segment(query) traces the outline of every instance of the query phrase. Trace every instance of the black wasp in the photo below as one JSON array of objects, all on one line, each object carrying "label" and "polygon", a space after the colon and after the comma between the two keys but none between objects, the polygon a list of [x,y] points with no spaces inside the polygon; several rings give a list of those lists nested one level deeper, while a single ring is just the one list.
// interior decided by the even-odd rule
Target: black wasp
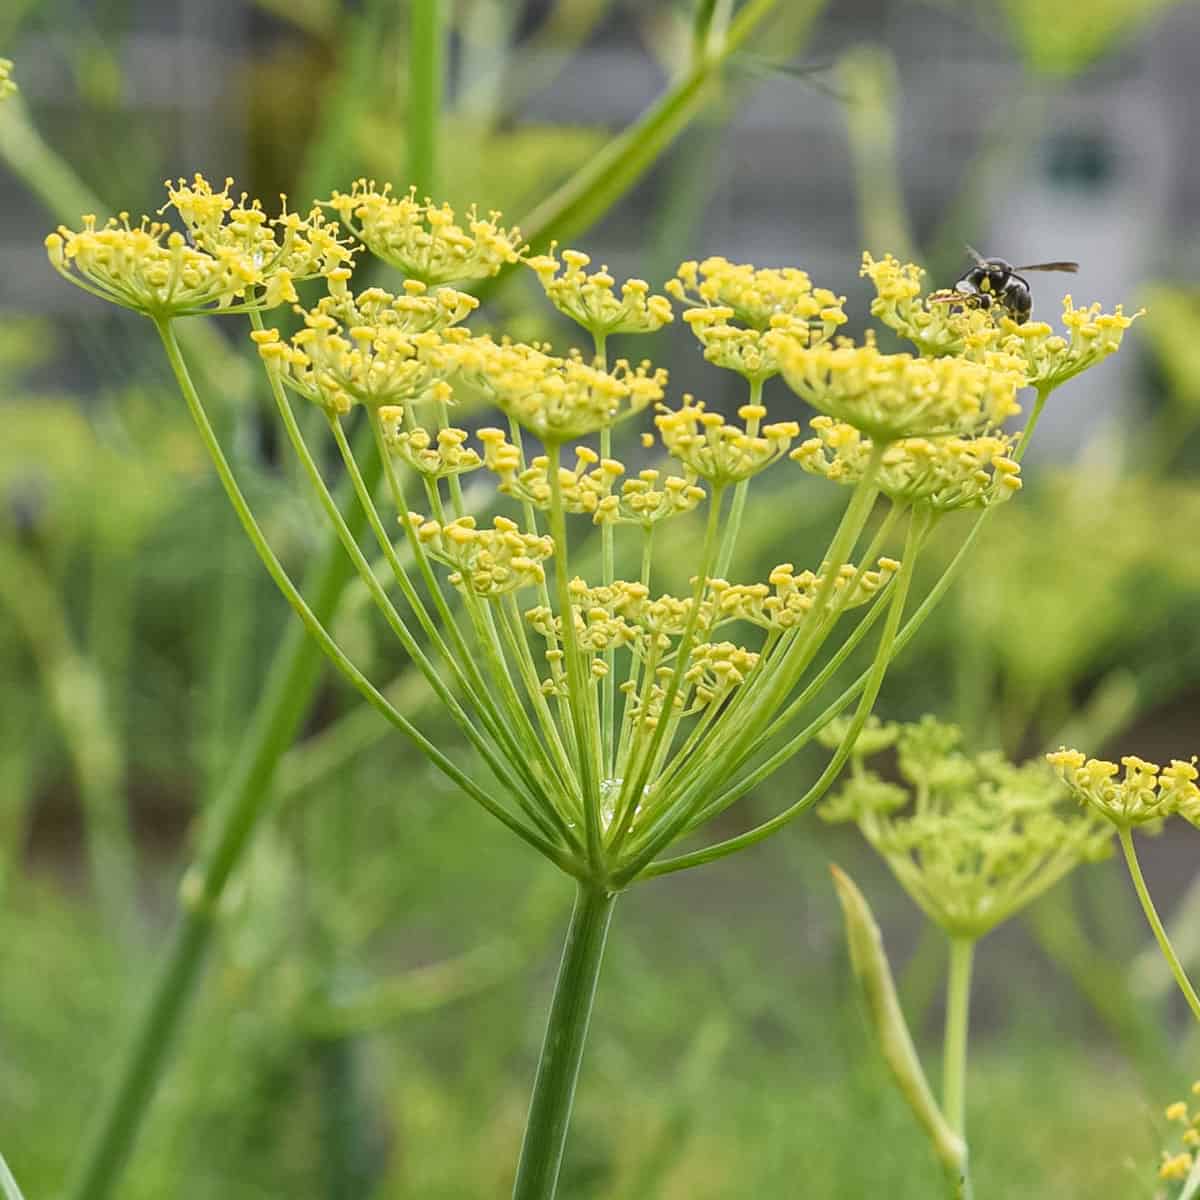
[{"label": "black wasp", "polygon": [[961,299],[969,306],[988,309],[995,303],[1003,307],[1017,324],[1027,321],[1032,311],[1032,298],[1030,286],[1020,273],[1027,271],[1058,271],[1075,273],[1080,264],[1070,261],[1061,261],[1015,266],[1000,258],[986,258],[968,245],[966,249],[975,262],[974,266],[958,280],[952,291],[944,291],[931,297],[941,302],[954,302]]}]

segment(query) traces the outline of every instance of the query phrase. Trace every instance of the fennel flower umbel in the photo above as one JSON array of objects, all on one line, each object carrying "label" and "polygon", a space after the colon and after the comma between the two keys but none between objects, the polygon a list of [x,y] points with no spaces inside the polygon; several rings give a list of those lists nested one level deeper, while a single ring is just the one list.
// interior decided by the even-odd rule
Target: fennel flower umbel
[{"label": "fennel flower umbel", "polygon": [[[578,250],[534,256],[498,213],[466,212],[362,179],[307,211],[268,217],[259,203],[196,179],[170,185],[164,220],[85,220],[46,239],[52,265],[74,285],[151,318],[224,487],[267,570],[322,648],[360,693],[470,797],[577,882],[578,895],[519,1170],[517,1196],[552,1195],[600,957],[616,895],[639,878],[687,868],[758,842],[814,804],[835,780],[868,716],[892,656],[911,636],[951,581],[948,572],[910,613],[916,562],[932,527],[959,510],[977,510],[972,527],[1018,490],[1022,449],[999,425],[1019,413],[1032,359],[1009,344],[932,355],[884,354],[870,335],[858,345],[840,337],[844,300],[797,268],[764,269],[716,258],[683,265],[661,295],[637,278],[621,283]],[[272,551],[220,447],[174,331],[177,319],[200,313],[245,313],[288,440],[310,487],[387,626],[428,682],[459,732],[455,741],[435,745],[364,674],[315,615]],[[740,577],[736,556],[752,483],[766,470],[789,471],[792,450],[807,472],[849,485],[845,512],[822,558],[808,567],[782,562],[763,580]],[[586,333],[585,345],[562,350],[473,334],[468,286],[525,260],[551,303]],[[654,331],[670,320],[672,296],[710,363],[743,377],[747,399],[729,416],[690,396],[671,398],[666,372],[639,356],[610,358],[608,342]],[[792,805],[740,835],[667,858],[663,852],[700,832],[849,708],[826,769]],[[385,586],[333,498],[309,422],[297,420],[292,397],[317,409],[394,587]],[[696,534],[690,578],[668,592],[654,547],[667,521],[676,540]],[[400,291],[352,290],[358,242],[405,277]],[[842,693],[828,690],[839,665],[862,644],[875,646],[870,666]],[[454,416],[465,391],[491,400],[496,419],[474,433]],[[642,464],[633,472],[613,448],[625,428],[641,429]],[[800,444],[797,395],[817,410],[814,440]],[[599,527],[599,566],[584,576],[580,542]],[[303,280],[323,281],[326,294],[300,301]],[[491,487],[463,487],[466,475],[491,479]],[[266,328],[261,314],[275,308],[279,324]]]}]

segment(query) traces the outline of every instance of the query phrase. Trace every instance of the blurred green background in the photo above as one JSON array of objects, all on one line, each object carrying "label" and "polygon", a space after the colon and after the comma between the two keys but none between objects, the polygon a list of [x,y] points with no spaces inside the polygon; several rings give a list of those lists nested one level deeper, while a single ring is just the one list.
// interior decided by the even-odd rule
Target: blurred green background
[{"label": "blurred green background", "polygon": [[[915,256],[943,286],[964,270],[963,241],[1017,261],[1078,258],[1075,299],[1148,307],[1123,354],[1055,395],[1018,499],[992,520],[962,580],[888,676],[877,712],[901,720],[930,711],[964,726],[970,743],[1028,756],[1060,743],[1160,759],[1200,752],[1200,142],[1188,114],[1200,111],[1200,7],[1165,0],[781,1],[641,162],[617,156],[602,200],[573,214],[557,202],[698,65],[697,10],[716,38],[741,5],[639,0],[462,0],[444,5],[444,108],[432,157],[412,140],[409,4],[323,0],[6,0],[0,13],[0,54],[13,59],[21,96],[0,106],[0,1148],[30,1199],[62,1193],[151,986],[175,914],[177,889],[246,728],[276,643],[291,620],[220,495],[147,327],[70,292],[45,265],[41,237],[81,211],[154,210],[162,178],[198,171],[301,204],[365,173],[404,186],[417,163],[435,196],[494,208],[534,229],[547,215],[597,261],[660,285],[680,260],[715,253],[761,265],[801,265],[865,316],[860,250]],[[117,1194],[124,1197],[489,1197],[507,1194],[571,887],[436,776],[338,681],[325,677],[274,783],[271,806],[227,892],[207,970]],[[851,985],[827,863],[851,869],[879,914],[914,1028],[936,1039],[941,948],[857,836],[806,818],[753,851],[637,889],[621,906],[603,975],[561,1194],[569,1198],[931,1196],[938,1168],[877,1060]],[[969,1114],[979,1197],[1153,1196],[1163,1105],[1199,1074],[1197,1047],[1146,935],[1123,869],[1111,862],[1083,870],[980,949]],[[323,540],[320,517],[296,489],[239,329],[213,325],[201,365],[227,447],[281,557],[300,572]],[[783,467],[767,476],[746,539],[745,573],[820,554],[841,496]],[[1200,960],[1196,834],[1174,827],[1144,855],[1186,958]],[[338,637],[437,734],[435,707],[351,586],[335,619]],[[738,402],[678,327],[630,348],[672,369],[672,389]],[[528,278],[491,293],[480,324],[570,344]],[[750,815],[776,812],[812,777],[803,756],[749,798]],[[1060,297],[1053,277],[1035,283],[1037,314],[1052,319]],[[794,402],[772,384],[765,398],[776,414]],[[749,823],[745,806],[723,818],[725,833]]]}]

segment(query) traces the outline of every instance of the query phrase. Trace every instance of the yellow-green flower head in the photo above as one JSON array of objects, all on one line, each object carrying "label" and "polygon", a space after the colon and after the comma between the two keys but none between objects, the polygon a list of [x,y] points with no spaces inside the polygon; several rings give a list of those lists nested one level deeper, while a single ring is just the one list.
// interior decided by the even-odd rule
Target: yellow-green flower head
[{"label": "yellow-green flower head", "polygon": [[[233,179],[226,178],[223,189],[217,192],[205,178],[197,172],[190,185],[183,179],[166,183],[168,201],[159,214],[173,208],[187,230],[191,243],[198,249],[214,254],[225,248],[240,253],[268,278],[280,276],[299,281],[336,272],[353,261],[353,247],[340,237],[338,225],[328,220],[319,206],[314,205],[305,217],[287,210],[287,196],[281,196],[281,213],[269,219],[257,199],[250,200],[244,191],[236,202],[231,193]],[[280,290],[284,299],[294,300],[292,293]]]},{"label": "yellow-green flower head", "polygon": [[608,495],[599,504],[594,519],[597,524],[607,523],[637,525],[648,531],[658,522],[693,510],[706,496],[704,489],[698,486],[692,476],[663,475],[656,469],[648,468],[640,471],[637,477],[623,481],[619,494]]},{"label": "yellow-green flower head", "polygon": [[737,687],[741,686],[759,663],[759,654],[730,642],[709,642],[694,646],[689,654],[688,667],[684,674],[684,681],[691,687],[691,695],[685,699],[687,713],[698,712],[711,705],[723,703]]},{"label": "yellow-green flower head", "polygon": [[1195,824],[1200,824],[1200,789],[1196,782],[1198,775],[1194,758],[1189,762],[1174,759],[1166,768],[1131,755],[1122,758],[1123,776],[1117,763],[1086,758],[1081,752],[1063,747],[1045,757],[1078,800],[1121,829],[1151,823],[1176,813]]},{"label": "yellow-green flower head", "polygon": [[12,61],[5,58],[0,58],[0,102],[18,90],[15,82],[10,78],[13,67]]},{"label": "yellow-green flower head", "polygon": [[[499,428],[483,428],[477,434],[484,447],[484,463],[498,478],[501,492],[546,511],[552,506],[549,458],[543,455],[535,457],[527,466],[523,465],[521,452]],[[558,476],[561,496],[565,511],[595,516],[625,470],[624,465],[615,459],[602,458],[589,447],[577,446],[575,469],[560,466]]]},{"label": "yellow-green flower head", "polygon": [[[1020,466],[1011,456],[1015,438],[1001,434],[986,434],[975,437],[911,438],[893,442],[883,449],[877,479],[881,492],[899,502],[925,506],[936,512],[985,507],[1008,500],[1021,487]],[[873,443],[852,426],[821,415],[810,422],[818,436],[802,443],[790,455],[804,470],[836,482],[854,486],[868,469]]]},{"label": "yellow-green flower head", "polygon": [[[731,620],[742,620],[768,630],[785,630],[798,626],[812,608],[825,580],[827,563],[817,572],[806,570],[797,574],[792,563],[783,563],[771,570],[767,583],[733,584],[720,578],[709,582],[720,624]],[[869,602],[899,569],[901,564],[897,560],[885,557],[878,560],[877,569],[860,570],[851,564],[843,564],[834,579],[826,611],[840,611]]]},{"label": "yellow-green flower head", "polygon": [[[871,714],[859,732],[853,746],[854,759],[859,761],[882,752],[896,744],[902,728],[898,723],[881,721],[876,715]],[[852,718],[845,716],[834,719],[817,734],[817,741],[830,750],[836,750],[850,730]]]},{"label": "yellow-green flower head", "polygon": [[973,434],[999,426],[1005,419],[1021,411],[1015,395],[1025,379],[1011,357],[990,351],[981,363],[953,357],[920,360],[908,354],[882,354],[871,339],[859,347],[843,339],[837,344],[804,348],[783,337],[777,342],[783,376],[793,391],[819,411],[854,426],[877,442],[892,442],[902,438]]},{"label": "yellow-green flower head", "polygon": [[694,307],[684,312],[684,319],[702,346],[705,359],[713,365],[739,373],[749,382],[762,383],[778,374],[780,369],[777,356],[778,337],[788,337],[793,343],[806,346],[823,340],[824,334],[818,329],[815,334],[812,326],[805,319],[783,314],[773,316],[766,331],[732,324],[733,311],[730,307]]},{"label": "yellow-green flower head", "polygon": [[685,306],[728,309],[730,322],[765,332],[777,317],[793,318],[812,328],[813,339],[827,338],[847,320],[842,307],[846,300],[825,288],[814,288],[807,273],[797,268],[756,268],[748,264],[734,264],[718,255],[699,262],[689,261],[681,264],[674,279],[667,282],[665,290]]},{"label": "yellow-green flower head", "polygon": [[393,193],[390,183],[378,188],[374,181],[359,179],[348,194],[335,191],[328,204],[371,253],[408,276],[430,286],[480,280],[496,275],[505,265],[517,262],[524,249],[518,228],[502,228],[498,211],[481,218],[473,205],[460,220],[449,205],[417,200],[415,187],[400,196]]},{"label": "yellow-green flower head", "polygon": [[286,269],[268,273],[238,249],[222,246],[210,253],[189,245],[184,234],[145,217],[135,226],[124,213],[97,229],[95,215],[84,215],[79,232],[61,226],[44,240],[51,264],[67,281],[99,298],[159,320],[205,313],[232,313],[272,307],[297,298]]},{"label": "yellow-green flower head", "polygon": [[480,305],[477,298],[449,287],[439,287],[431,292],[424,283],[417,280],[405,280],[403,294],[394,295],[374,286],[354,296],[347,288],[352,272],[342,268],[328,274],[329,295],[318,302],[317,311],[328,313],[345,326],[385,326],[400,333],[412,334],[443,330],[462,323]]},{"label": "yellow-green flower head", "polygon": [[384,441],[390,451],[420,474],[435,479],[464,474],[483,466],[483,460],[477,451],[466,445],[469,435],[466,430],[454,427],[443,427],[433,434],[421,427],[415,427],[410,430],[403,427],[404,409],[398,406],[384,406],[378,409]]},{"label": "yellow-green flower head", "polygon": [[655,332],[673,320],[673,309],[667,297],[651,293],[648,283],[637,278],[625,280],[617,294],[615,280],[606,266],[591,274],[585,272],[591,261],[585,253],[570,249],[562,250],[560,263],[552,243],[549,253],[528,258],[525,263],[535,271],[547,296],[559,311],[596,336]]},{"label": "yellow-green flower head", "polygon": [[1105,856],[1109,850],[1112,834],[1104,823],[1070,805],[1066,791],[1040,761],[1015,766],[998,753],[965,755],[958,751],[959,732],[928,717],[918,724],[900,727],[898,765],[903,787],[886,781],[863,766],[858,752],[852,774],[840,793],[820,809],[826,821],[855,821],[874,848],[883,856],[901,884],[928,916],[953,936],[979,937],[1024,907],[1076,866]]},{"label": "yellow-green flower head", "polygon": [[465,377],[490,392],[499,408],[546,443],[558,443],[579,438],[611,426],[662,398],[667,373],[644,362],[635,367],[621,359],[608,372],[585,362],[577,352],[563,358],[546,353],[542,348],[521,343],[497,343],[488,338],[477,338],[462,346],[458,355],[458,367]]},{"label": "yellow-green flower head", "polygon": [[1002,350],[1023,360],[1027,384],[1040,387],[1056,387],[1102,361],[1119,349],[1125,332],[1145,310],[1140,310],[1131,316],[1125,315],[1119,304],[1113,313],[1103,313],[1098,302],[1082,309],[1074,307],[1071,295],[1063,299],[1063,323],[1067,335],[1058,334],[1047,322],[1016,323],[1007,317],[1000,317],[999,322],[1004,335]]},{"label": "yellow-green flower head", "polygon": [[256,331],[250,335],[268,367],[279,372],[283,383],[334,415],[345,415],[356,403],[372,408],[403,406],[427,398],[448,402],[452,393],[445,377],[453,369],[456,344],[469,336],[461,329],[407,335],[391,325],[363,325],[344,329],[332,315],[318,307],[304,313],[304,326],[288,343],[281,340],[277,330]]},{"label": "yellow-green flower head", "polygon": [[694,475],[720,487],[747,479],[761,472],[784,455],[800,431],[797,422],[760,424],[767,411],[763,405],[749,404],[741,406],[737,412],[745,426],[727,423],[721,415],[707,410],[703,401],[697,401],[689,394],[684,394],[679,410],[660,406],[655,422],[664,446],[669,454],[684,464]]},{"label": "yellow-green flower head", "polygon": [[502,516],[494,517],[492,529],[477,529],[475,519],[467,516],[443,525],[435,521],[423,519],[420,514],[410,513],[407,518],[433,557],[455,569],[448,578],[452,584],[484,597],[492,597],[543,583],[545,574],[542,562],[554,553],[554,543],[550,537],[523,533],[515,522]]}]

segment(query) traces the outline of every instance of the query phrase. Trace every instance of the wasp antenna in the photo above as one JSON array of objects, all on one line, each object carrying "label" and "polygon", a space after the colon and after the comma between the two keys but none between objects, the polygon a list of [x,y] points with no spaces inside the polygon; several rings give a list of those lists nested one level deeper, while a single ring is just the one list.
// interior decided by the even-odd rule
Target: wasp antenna
[{"label": "wasp antenna", "polygon": [[964,243],[966,249],[969,255],[973,258],[977,265],[981,266],[986,265],[987,261],[976,249],[969,244]]},{"label": "wasp antenna", "polygon": [[1027,265],[1013,268],[1017,271],[1045,271],[1075,273],[1079,270],[1079,263],[1071,261],[1056,261],[1044,263]]}]

